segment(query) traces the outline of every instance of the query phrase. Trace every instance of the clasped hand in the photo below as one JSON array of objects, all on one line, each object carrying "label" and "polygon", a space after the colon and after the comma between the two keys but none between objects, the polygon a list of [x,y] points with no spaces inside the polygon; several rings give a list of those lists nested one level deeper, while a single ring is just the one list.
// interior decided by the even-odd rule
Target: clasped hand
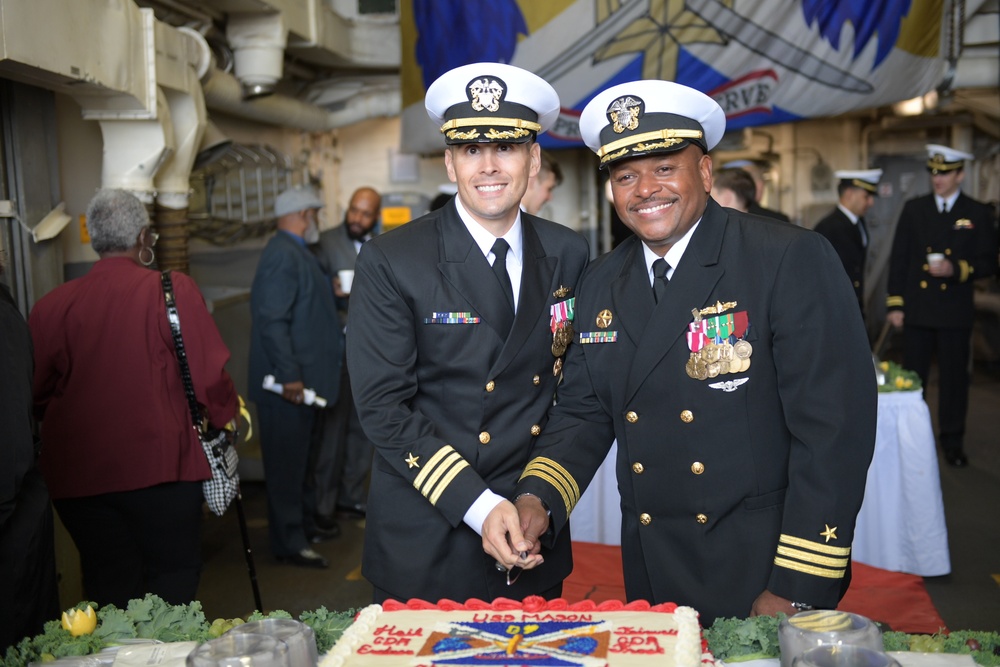
[{"label": "clasped hand", "polygon": [[[534,496],[521,496],[515,504],[505,500],[497,505],[488,515],[482,526],[482,543],[485,552],[496,559],[497,563],[509,569],[516,567],[524,569],[532,569],[543,563],[544,559],[540,554],[541,544],[538,538],[548,529],[549,517],[540,500]],[[523,559],[520,554],[527,554]]]}]

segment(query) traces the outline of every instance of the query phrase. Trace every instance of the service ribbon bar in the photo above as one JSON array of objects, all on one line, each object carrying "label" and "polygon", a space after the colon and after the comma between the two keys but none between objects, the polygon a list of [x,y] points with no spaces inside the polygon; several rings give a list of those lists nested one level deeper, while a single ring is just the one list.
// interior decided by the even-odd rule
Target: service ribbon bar
[{"label": "service ribbon bar", "polygon": [[481,318],[473,316],[471,311],[463,312],[433,312],[431,317],[423,320],[424,324],[475,324],[480,323]]},{"label": "service ribbon bar", "polygon": [[598,332],[581,332],[579,340],[580,344],[609,343],[613,343],[617,341],[618,333],[617,331],[610,331],[604,332],[600,331]]}]

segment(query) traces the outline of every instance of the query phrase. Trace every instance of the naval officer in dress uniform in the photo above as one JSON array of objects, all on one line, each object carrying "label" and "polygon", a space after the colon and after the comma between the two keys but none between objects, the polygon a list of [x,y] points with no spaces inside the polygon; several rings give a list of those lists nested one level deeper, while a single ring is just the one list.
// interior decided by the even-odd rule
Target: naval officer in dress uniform
[{"label": "naval officer in dress uniform", "polygon": [[859,306],[864,314],[864,277],[869,236],[864,216],[874,203],[882,170],[846,170],[836,171],[834,175],[838,180],[838,203],[835,209],[816,224],[815,231],[826,237],[834,247],[855,290]]},{"label": "naval officer in dress uniform", "polygon": [[[561,536],[543,565],[518,577],[520,566],[538,564],[542,555],[520,556],[532,546],[520,538],[517,512],[509,500],[538,434],[544,431],[572,328],[573,298],[589,253],[586,241],[574,231],[519,210],[530,177],[538,172],[540,148],[534,139],[556,121],[560,105],[555,89],[536,75],[509,65],[482,63],[459,67],[444,74],[428,88],[424,105],[445,139],[445,167],[458,192],[444,207],[367,242],[358,256],[351,303],[347,358],[358,413],[376,451],[371,478],[362,571],[375,587],[375,600],[421,598],[425,600],[510,597],[519,599],[531,593],[557,597],[571,568],[569,536]],[[484,553],[483,526],[496,522],[516,538]]]},{"label": "naval officer in dress uniform", "polygon": [[927,169],[930,174],[933,193],[906,201],[897,224],[890,260],[886,319],[895,327],[903,329],[904,341],[903,366],[918,373],[926,389],[933,355],[937,356],[939,375],[939,441],[946,461],[957,468],[967,465],[963,442],[968,401],[970,345],[974,317],[973,280],[997,273],[997,236],[994,218],[989,207],[963,194],[960,187],[965,175],[963,163],[974,155],[942,145],[927,145],[928,156]]},{"label": "naval officer in dress uniform", "polygon": [[717,617],[788,613],[809,607],[835,607],[848,584],[853,531],[875,442],[876,384],[866,335],[854,294],[831,245],[813,231],[723,208],[711,199],[712,161],[708,153],[722,137],[726,119],[717,102],[697,91],[669,81],[639,81],[617,85],[597,95],[581,113],[581,133],[609,174],[616,211],[636,235],[589,265],[577,291],[576,340],[569,349],[558,399],[514,495],[529,539],[550,529],[560,536],[577,501],[617,437],[617,474],[622,510],[622,551],[627,598],[693,605],[707,626]]}]

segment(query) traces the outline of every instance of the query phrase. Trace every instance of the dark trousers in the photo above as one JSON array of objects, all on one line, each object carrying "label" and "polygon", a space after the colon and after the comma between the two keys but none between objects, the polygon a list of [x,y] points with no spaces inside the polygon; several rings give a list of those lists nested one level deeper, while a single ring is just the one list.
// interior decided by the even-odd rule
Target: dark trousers
[{"label": "dark trousers", "polygon": [[42,633],[44,622],[58,618],[60,612],[54,551],[53,516],[48,494],[40,473],[35,468],[24,475],[18,495],[13,499],[13,510],[0,525],[0,601],[0,655],[23,638]]},{"label": "dark trousers", "polygon": [[63,523],[72,537],[80,553],[85,598],[102,605],[110,603],[125,609],[129,600],[152,592],[172,604],[187,604],[196,598],[201,566],[202,481],[166,483],[142,489],[78,498],[54,500],[54,504]]},{"label": "dark trousers", "polygon": [[314,437],[317,457],[313,468],[318,501],[318,512],[322,515],[332,515],[338,505],[351,506],[365,503],[367,496],[366,484],[371,470],[374,447],[363,431],[352,396],[346,362],[342,366],[340,389],[336,406],[324,412],[314,431]]},{"label": "dark trousers", "polygon": [[966,328],[956,329],[944,329],[904,326],[904,353],[903,364],[905,368],[915,371],[920,377],[926,392],[932,359],[936,355],[939,369],[938,414],[938,424],[942,448],[947,451],[961,449],[965,428],[970,378],[968,369],[970,357],[971,330]]},{"label": "dark trousers", "polygon": [[312,481],[307,479],[313,427],[321,412],[314,407],[290,403],[279,396],[267,396],[257,402],[262,454],[268,502],[269,537],[272,553],[277,557],[289,556],[309,547],[307,532],[315,529],[316,501]]}]

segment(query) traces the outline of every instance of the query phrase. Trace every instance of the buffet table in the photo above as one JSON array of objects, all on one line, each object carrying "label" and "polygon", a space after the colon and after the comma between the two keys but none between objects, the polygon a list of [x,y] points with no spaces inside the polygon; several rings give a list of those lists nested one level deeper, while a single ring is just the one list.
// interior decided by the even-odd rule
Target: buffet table
[{"label": "buffet table", "polygon": [[[880,393],[875,454],[868,472],[866,496],[858,520],[852,554],[855,560],[883,569],[927,576],[939,576],[951,571],[934,436],[928,408],[919,391]],[[621,521],[618,490],[614,467],[617,448],[614,444],[608,456],[572,514],[571,527],[574,540],[619,545]]]}]

